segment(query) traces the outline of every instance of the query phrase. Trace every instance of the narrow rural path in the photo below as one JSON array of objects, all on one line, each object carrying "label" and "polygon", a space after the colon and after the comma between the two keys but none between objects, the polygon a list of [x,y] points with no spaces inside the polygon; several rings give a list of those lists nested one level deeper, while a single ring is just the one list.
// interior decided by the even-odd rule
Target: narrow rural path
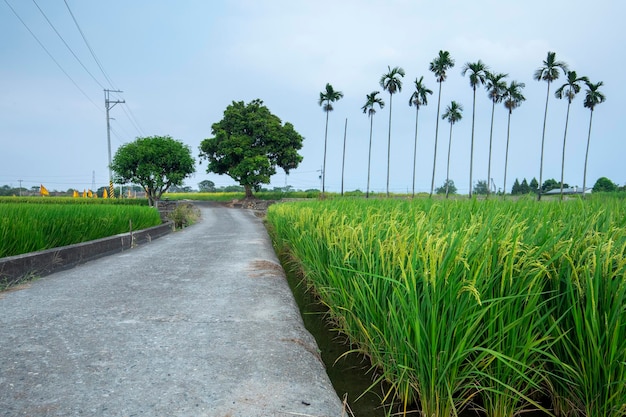
[{"label": "narrow rural path", "polygon": [[247,416],[341,416],[341,404],[327,377],[314,340],[304,328],[299,312],[261,221],[249,211],[208,205],[202,208],[202,220],[191,228],[163,237],[143,246],[57,273],[33,282],[27,288],[0,294],[0,416]]}]

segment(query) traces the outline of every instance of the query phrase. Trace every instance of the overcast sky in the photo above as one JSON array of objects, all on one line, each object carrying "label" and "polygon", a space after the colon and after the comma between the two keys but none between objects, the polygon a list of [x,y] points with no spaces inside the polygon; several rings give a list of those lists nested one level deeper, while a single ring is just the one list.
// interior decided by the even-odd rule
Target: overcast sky
[{"label": "overcast sky", "polygon": [[[438,85],[428,67],[441,49],[449,51],[455,63],[442,87],[441,112],[453,100],[464,105],[463,119],[453,127],[450,176],[462,194],[469,191],[469,160],[473,95],[467,78],[460,75],[463,64],[481,59],[495,72],[509,73],[509,79],[525,83],[526,102],[512,114],[507,191],[516,179],[539,177],[541,138],[547,83],[533,80],[533,74],[551,50],[579,74],[604,83],[602,90],[608,99],[594,110],[587,185],[604,175],[620,185],[625,185],[626,123],[618,105],[626,96],[624,77],[626,3],[621,0],[481,0],[477,1],[359,0],[177,0],[0,0],[0,185],[32,187],[43,183],[49,189],[90,188],[95,177],[96,188],[108,183],[108,164],[104,88],[124,90],[111,98],[127,101],[112,108],[112,151],[139,136],[168,135],[189,145],[196,160],[201,140],[211,136],[211,125],[220,120],[228,103],[261,98],[275,115],[291,123],[305,138],[301,165],[287,177],[281,169],[272,179],[272,186],[291,185],[298,189],[319,188],[323,155],[325,115],[317,101],[327,82],[345,94],[334,106],[328,129],[327,190],[340,191],[344,126],[348,119],[344,189],[365,191],[367,180],[367,150],[370,120],[361,111],[367,93],[378,90],[388,106],[374,115],[371,190],[386,191],[389,96],[378,84],[388,67],[400,66],[406,71],[401,92],[393,96],[390,191],[409,192],[412,185],[415,108],[407,106],[415,78],[423,75],[426,85],[435,92],[419,113],[416,190],[429,192],[432,172]],[[584,89],[572,102],[566,148],[565,183],[581,186],[590,111],[583,107]],[[562,75],[552,86],[548,112],[543,179],[559,179],[567,102],[554,98],[553,91],[566,81]],[[487,178],[487,168],[491,106],[483,88],[477,94],[473,182]],[[503,185],[507,111],[501,103],[495,109],[491,176],[499,189]],[[440,121],[435,186],[444,184],[450,124]],[[201,180],[210,179],[219,186],[234,184],[230,178],[206,173],[206,161],[186,183],[194,189]],[[91,55],[70,14],[70,9],[109,80]],[[70,52],[45,18],[50,21],[74,53]],[[35,34],[54,60],[28,31]],[[15,16],[9,3],[28,28]]]}]

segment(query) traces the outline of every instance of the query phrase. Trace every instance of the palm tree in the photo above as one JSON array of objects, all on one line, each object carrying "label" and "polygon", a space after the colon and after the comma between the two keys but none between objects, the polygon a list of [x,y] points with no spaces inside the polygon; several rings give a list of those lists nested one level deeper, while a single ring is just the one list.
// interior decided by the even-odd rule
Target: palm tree
[{"label": "palm tree", "polygon": [[328,115],[330,111],[333,111],[332,103],[337,101],[343,97],[343,93],[340,91],[335,91],[331,84],[327,83],[324,91],[320,92],[319,103],[318,103],[326,113],[326,122],[325,133],[324,152],[322,174],[322,196],[324,196],[325,188],[326,160],[327,146]]},{"label": "palm tree", "polygon": [[[492,109],[491,122],[489,146],[488,169],[487,182],[490,183],[491,179],[491,175],[490,171],[491,167],[492,143],[493,133],[493,128],[495,104],[502,101],[503,93],[507,86],[504,80],[509,74],[487,72],[485,86],[488,92],[488,96],[492,102]],[[492,187],[488,187],[487,192],[487,196],[489,196]]]},{"label": "palm tree", "polygon": [[546,102],[544,114],[544,118],[542,136],[540,167],[539,183],[538,202],[541,198],[541,188],[543,185],[542,181],[544,148],[546,124],[550,87],[551,82],[559,78],[560,73],[559,69],[563,71],[564,75],[567,72],[568,68],[566,63],[561,61],[556,61],[555,52],[548,52],[546,60],[543,61],[543,66],[536,70],[533,78],[538,81],[544,80],[548,84],[547,89]]},{"label": "palm tree", "polygon": [[373,121],[373,117],[376,112],[374,106],[378,105],[380,109],[384,108],[385,102],[380,98],[376,96],[381,92],[377,91],[373,91],[372,93],[366,95],[366,102],[362,108],[363,112],[367,114],[370,119],[370,133],[369,142],[368,165],[367,185],[366,198],[370,197],[369,196],[370,180],[370,173],[371,151],[372,141]]},{"label": "palm tree", "polygon": [[442,117],[443,120],[447,120],[450,124],[449,146],[448,150],[447,165],[446,190],[446,198],[448,198],[449,184],[449,174],[450,160],[451,148],[452,132],[452,128],[454,124],[462,119],[462,113],[463,109],[462,105],[452,101],[450,105],[446,109]]},{"label": "palm tree", "polygon": [[603,82],[601,81],[595,84],[591,83],[588,79],[585,82],[587,88],[584,103],[584,107],[590,109],[590,118],[588,136],[585,159],[584,171],[583,184],[583,199],[585,196],[586,179],[587,169],[587,164],[592,122],[593,112],[596,105],[605,102],[606,98],[603,93],[599,92],[599,88],[603,86]]},{"label": "palm tree", "polygon": [[438,104],[436,120],[436,129],[435,138],[434,155],[432,179],[431,184],[430,196],[431,198],[434,190],[434,185],[436,164],[438,133],[438,129],[440,109],[442,82],[445,81],[447,76],[446,71],[454,66],[454,61],[451,57],[449,52],[440,50],[438,56],[430,63],[429,70],[435,74],[437,82],[439,83]]},{"label": "palm tree", "polygon": [[569,113],[572,100],[575,98],[576,94],[580,92],[581,87],[580,83],[588,81],[587,77],[577,77],[577,73],[574,71],[567,71],[567,81],[561,87],[556,90],[555,95],[558,99],[567,98],[568,102],[564,134],[562,156],[561,182],[560,193],[560,199],[563,200],[564,163],[565,161],[565,150]]},{"label": "palm tree", "polygon": [[416,109],[415,135],[414,146],[413,180],[412,187],[412,197],[415,197],[415,187],[416,165],[417,136],[418,132],[418,115],[420,106],[428,104],[427,99],[429,94],[432,95],[433,91],[427,88],[423,83],[423,75],[418,81],[417,77],[414,82],[415,84],[415,90],[412,94],[409,100],[409,106],[415,105]]},{"label": "palm tree", "polygon": [[519,83],[516,81],[511,81],[510,85],[503,91],[503,100],[505,108],[508,110],[507,139],[506,146],[505,159],[504,182],[503,186],[504,194],[506,194],[507,171],[508,161],[510,130],[510,124],[512,111],[521,105],[524,100],[525,102],[525,98],[520,91],[525,87],[525,83]]},{"label": "palm tree", "polygon": [[476,63],[466,63],[462,70],[462,75],[465,76],[465,74],[469,72],[470,85],[473,90],[473,102],[472,117],[471,140],[470,164],[469,189],[469,197],[472,198],[472,184],[473,162],[474,140],[475,113],[476,93],[476,89],[479,84],[484,84],[486,80],[486,74],[488,67],[479,59]]},{"label": "palm tree", "polygon": [[405,76],[405,71],[400,67],[394,67],[392,70],[388,65],[388,73],[382,75],[379,83],[383,89],[389,92],[390,96],[389,125],[388,148],[387,175],[387,197],[389,197],[389,186],[390,154],[391,132],[392,97],[397,92],[401,92],[402,83],[401,78]]}]

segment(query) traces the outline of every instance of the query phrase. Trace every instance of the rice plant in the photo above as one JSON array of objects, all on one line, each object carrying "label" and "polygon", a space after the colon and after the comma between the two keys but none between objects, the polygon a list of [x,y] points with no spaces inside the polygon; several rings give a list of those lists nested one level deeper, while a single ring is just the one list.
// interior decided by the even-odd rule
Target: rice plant
[{"label": "rice plant", "polygon": [[126,205],[90,204],[44,204],[15,203],[11,204],[0,204],[0,258],[10,256],[68,245],[128,232],[131,221],[133,230],[137,230],[161,224],[160,214],[155,210],[146,206]]},{"label": "rice plant", "polygon": [[393,388],[388,397],[400,400],[404,414],[417,404],[422,416],[455,416],[467,407],[478,408],[488,416],[513,416],[536,408],[548,413],[546,398],[552,397],[555,415],[573,411],[586,416],[623,416],[626,409],[625,375],[626,351],[625,270],[626,210],[619,200],[605,198],[559,203],[525,201],[337,200],[273,205],[266,215],[279,247],[288,247],[324,303],[328,305],[337,327],[351,338],[357,349],[370,357],[372,364]]}]

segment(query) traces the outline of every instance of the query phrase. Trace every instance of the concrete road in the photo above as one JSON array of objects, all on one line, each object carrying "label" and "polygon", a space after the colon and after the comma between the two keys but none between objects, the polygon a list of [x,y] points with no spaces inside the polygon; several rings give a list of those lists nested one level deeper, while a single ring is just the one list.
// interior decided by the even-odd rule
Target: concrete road
[{"label": "concrete road", "polygon": [[22,289],[0,294],[0,416],[328,416],[342,416],[342,406],[326,374],[313,338],[306,330],[262,222],[249,211],[209,205],[202,207],[202,219],[198,224],[139,247],[42,278]]}]

